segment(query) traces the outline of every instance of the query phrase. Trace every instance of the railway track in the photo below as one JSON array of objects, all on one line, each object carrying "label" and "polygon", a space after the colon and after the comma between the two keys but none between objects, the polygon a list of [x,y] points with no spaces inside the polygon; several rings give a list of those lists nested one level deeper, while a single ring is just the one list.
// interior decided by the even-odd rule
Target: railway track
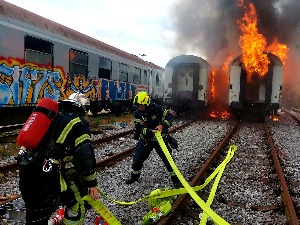
[{"label": "railway track", "polygon": [[[93,141],[93,143],[94,145],[98,145],[114,140],[124,136],[132,134],[134,130],[132,129],[131,129],[124,132],[119,133],[107,136],[97,140]],[[18,169],[18,164],[15,162],[11,162],[13,163],[7,163],[0,166],[0,173],[6,173],[6,172]]]},{"label": "railway track", "polygon": [[15,125],[4,126],[0,126],[0,133],[4,132],[8,132],[13,130],[20,129],[22,128],[24,124],[13,124]]},{"label": "railway track", "polygon": [[[254,217],[261,218],[261,214],[275,213],[275,219],[284,223],[272,223],[272,221],[265,221],[259,224],[298,224],[298,219],[288,207],[289,203],[284,202],[288,197],[282,190],[286,189],[279,186],[280,180],[276,174],[276,169],[270,166],[274,164],[271,158],[271,147],[268,147],[264,132],[266,128],[259,125],[249,128],[249,125],[240,125],[236,124],[231,128],[222,141],[220,141],[214,152],[212,150],[207,157],[202,153],[198,155],[206,157],[207,161],[202,161],[201,166],[192,164],[192,159],[190,162],[189,169],[184,169],[184,175],[186,179],[192,186],[203,182],[205,178],[209,175],[225,156],[228,149],[229,144],[235,143],[239,148],[231,162],[227,166],[219,185],[215,199],[212,208],[223,218],[230,222],[230,224],[252,224]],[[192,201],[188,195],[181,195],[174,203],[171,213],[168,216],[161,220],[159,224],[189,224],[185,221],[199,221],[198,217],[201,212],[200,207]],[[123,159],[134,151],[134,147],[125,154],[116,154],[110,158],[116,162],[109,161],[109,157],[103,160],[98,162],[99,168],[101,170],[106,168],[106,172],[101,172],[100,176],[112,170],[107,168],[113,165],[123,169],[129,166],[123,166],[124,162],[128,165]],[[267,196],[274,196],[274,199],[271,198],[271,204],[262,204],[264,200],[258,201],[255,205],[252,201],[255,197],[249,194],[249,203],[244,192],[251,193],[250,187],[252,183],[255,184],[262,183],[266,185],[261,192]],[[130,192],[139,192],[140,185],[144,183],[142,179],[141,184],[138,183],[128,189],[125,184],[124,190],[129,192],[125,201],[135,198]],[[238,135],[239,131],[234,130],[238,127],[241,129],[246,129],[246,132],[249,137],[245,139]],[[110,187],[104,183],[105,177],[99,180],[100,187],[109,192]],[[112,208],[112,212],[121,218],[122,216],[118,215],[119,210],[108,203],[104,201],[108,208]],[[202,190],[199,196],[205,199],[210,193]],[[238,187],[238,180],[248,185],[248,189],[244,186]],[[258,129],[257,133],[261,139],[257,140],[254,136],[255,135],[254,128]],[[255,152],[257,157],[248,158],[251,152]],[[124,217],[121,224],[135,224],[128,222]],[[247,217],[249,212],[253,217],[248,216],[249,221],[243,222]],[[117,192],[116,188],[111,187],[111,193]],[[142,218],[141,211],[138,212],[134,211],[141,218]],[[198,173],[195,172],[196,168],[201,168]],[[255,143],[251,144],[251,139],[255,139]],[[255,193],[261,189],[251,191]],[[288,211],[288,216],[283,212]],[[254,186],[255,189],[262,186]],[[254,168],[257,170],[252,170],[248,168]],[[225,190],[236,190],[228,192]],[[155,185],[156,181],[154,182],[151,186]],[[184,206],[185,202],[189,205]],[[122,161],[117,164],[116,161]],[[152,179],[160,174],[158,173]],[[90,224],[90,221],[84,224]],[[243,215],[239,215],[242,211]],[[287,186],[289,189],[289,182]],[[131,188],[135,189],[130,191]],[[293,221],[294,218],[297,222]],[[120,209],[124,211],[124,208]]]},{"label": "railway track", "polygon": [[[114,165],[116,162],[121,160],[134,152],[135,148],[135,146],[120,152],[107,157],[105,159],[99,160],[96,162],[96,166],[98,170],[111,165]],[[94,145],[100,145],[122,137],[127,136],[133,134],[134,130],[130,128],[130,130],[105,137],[102,138],[93,142]],[[0,167],[0,173],[6,173],[10,171],[13,171],[18,169],[18,165],[16,162],[14,163],[2,165]],[[7,200],[0,201],[0,206],[11,202],[21,197],[21,195],[17,194],[12,194],[8,196]],[[175,132],[189,125],[193,121],[189,121],[172,129],[170,132],[171,133]]]},{"label": "railway track", "polygon": [[[234,143],[239,146],[234,158],[228,165],[219,184],[218,190],[212,208],[223,218],[227,220],[230,224],[255,224],[255,222],[266,224],[290,224],[297,225],[299,223],[284,175],[269,131],[266,125],[257,125],[235,125],[230,131],[198,172],[190,183],[191,186],[199,185],[199,180],[204,180],[224,158],[226,149],[228,149],[228,143]],[[195,219],[195,215],[201,215],[200,207],[186,194],[179,197],[173,205],[171,213],[160,221],[157,225],[170,224],[179,225],[182,218],[187,217],[190,219]],[[243,130],[249,131],[248,149],[244,144],[240,144],[239,132]],[[210,193],[209,190],[198,194],[206,200]],[[257,131],[261,138],[254,137]],[[252,138],[257,140],[251,142]],[[258,146],[266,145],[262,148]]]},{"label": "railway track", "polygon": [[[105,143],[110,142],[117,139],[127,137],[133,134],[134,130],[135,129],[130,129],[123,132],[121,132],[114,134],[105,136],[99,139],[92,141],[95,146],[101,145]],[[114,163],[114,159],[118,160],[122,158],[123,157],[125,157],[134,151],[135,147],[132,147],[122,152],[114,154],[110,156],[103,160],[99,160],[97,163],[98,167],[103,167]],[[18,165],[16,161],[12,163],[8,163],[0,165],[0,173],[7,173],[8,171],[12,171],[18,169]],[[179,129],[183,128],[192,122],[192,120],[190,120],[182,125],[178,125],[175,129],[174,127],[170,132],[175,132]],[[92,133],[96,134],[98,132],[96,131]]]}]

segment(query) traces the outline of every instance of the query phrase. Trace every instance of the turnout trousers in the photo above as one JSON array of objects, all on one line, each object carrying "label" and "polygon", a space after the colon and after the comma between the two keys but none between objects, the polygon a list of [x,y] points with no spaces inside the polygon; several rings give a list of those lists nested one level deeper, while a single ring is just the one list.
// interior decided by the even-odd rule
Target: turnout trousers
[{"label": "turnout trousers", "polygon": [[[143,139],[139,139],[139,140],[137,144],[135,154],[133,158],[132,170],[135,171],[141,171],[144,162],[149,156],[152,150],[155,149],[160,158],[161,158],[169,173],[173,172],[173,170],[171,166],[163,152],[158,142],[156,141],[150,141],[145,144],[145,142]],[[167,143],[168,142],[165,142],[167,147],[170,154],[173,152]]]},{"label": "turnout trousers", "polygon": [[42,172],[43,160],[37,160],[27,165],[20,165],[19,182],[19,187],[24,201],[26,206],[26,225],[47,225],[49,219],[51,215],[55,210],[58,202],[59,188],[59,173],[54,169],[50,172]]}]

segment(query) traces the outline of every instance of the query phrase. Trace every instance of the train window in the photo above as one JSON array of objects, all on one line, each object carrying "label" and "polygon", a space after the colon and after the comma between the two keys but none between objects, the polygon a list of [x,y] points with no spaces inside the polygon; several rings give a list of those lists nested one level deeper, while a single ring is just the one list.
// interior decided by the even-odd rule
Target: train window
[{"label": "train window", "polygon": [[100,78],[111,79],[112,63],[112,61],[108,59],[101,57],[99,63],[99,69],[98,76],[100,80]]},{"label": "train window", "polygon": [[144,85],[148,85],[148,77],[147,70],[144,70]]},{"label": "train window", "polygon": [[25,49],[25,62],[29,62],[38,64],[42,65],[46,65],[51,68],[53,68],[53,43],[45,40],[30,36],[26,36],[24,37],[25,45],[24,43]]},{"label": "train window", "polygon": [[232,84],[230,84],[230,89],[232,89]]},{"label": "train window", "polygon": [[88,54],[84,52],[72,49],[70,49],[69,55],[70,59],[69,63],[70,61],[69,73],[82,74],[86,76],[88,75]]},{"label": "train window", "polygon": [[133,82],[139,84],[141,83],[141,69],[137,68],[134,68],[133,73]]},{"label": "train window", "polygon": [[128,75],[129,67],[125,64],[120,63],[119,74],[119,80],[122,81],[127,82],[128,80]]},{"label": "train window", "polygon": [[160,85],[159,78],[159,74],[156,74],[156,86],[159,86]]}]

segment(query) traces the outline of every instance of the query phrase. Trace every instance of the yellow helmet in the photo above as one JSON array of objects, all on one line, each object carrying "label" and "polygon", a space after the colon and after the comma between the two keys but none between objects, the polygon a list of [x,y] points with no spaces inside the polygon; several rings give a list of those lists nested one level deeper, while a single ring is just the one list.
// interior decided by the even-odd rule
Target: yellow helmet
[{"label": "yellow helmet", "polygon": [[150,103],[150,97],[146,92],[142,91],[142,92],[137,93],[135,97],[134,96],[133,104],[138,105],[147,105],[147,107]]}]

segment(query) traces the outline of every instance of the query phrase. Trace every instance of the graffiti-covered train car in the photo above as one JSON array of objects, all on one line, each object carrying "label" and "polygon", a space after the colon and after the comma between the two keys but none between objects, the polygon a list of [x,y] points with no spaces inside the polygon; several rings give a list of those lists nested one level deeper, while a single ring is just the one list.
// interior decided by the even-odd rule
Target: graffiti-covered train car
[{"label": "graffiti-covered train car", "polygon": [[90,98],[90,111],[95,114],[107,108],[117,113],[132,105],[132,98],[139,90],[143,90],[158,98],[162,98],[162,93],[154,93],[163,88],[163,69],[138,57],[59,24],[2,0],[0,1],[0,125],[24,122],[30,112],[41,98],[48,97],[55,100],[66,99],[71,93],[80,92]]}]

